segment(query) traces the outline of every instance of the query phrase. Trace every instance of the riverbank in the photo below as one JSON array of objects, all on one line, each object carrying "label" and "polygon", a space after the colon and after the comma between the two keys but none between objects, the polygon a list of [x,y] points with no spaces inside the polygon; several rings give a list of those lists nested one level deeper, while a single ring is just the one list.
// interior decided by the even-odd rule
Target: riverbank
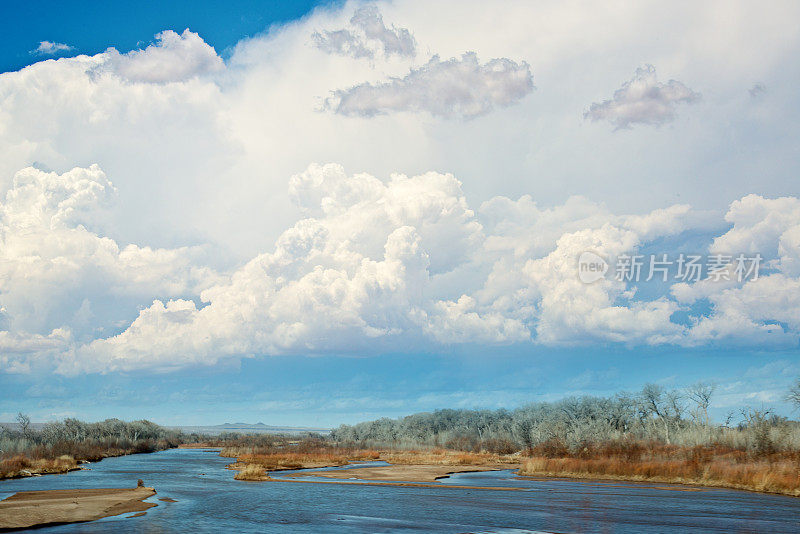
[{"label": "riverbank", "polygon": [[36,459],[31,459],[23,455],[16,455],[16,456],[0,461],[0,480],[18,478],[48,474],[61,474],[80,469],[79,462],[69,455],[63,455],[57,458],[53,459],[40,458]]},{"label": "riverbank", "polygon": [[77,459],[70,455],[62,455],[56,458],[30,458],[22,453],[0,461],[0,480],[52,474],[62,474],[72,471],[82,469],[81,465],[100,461],[104,459],[135,454],[146,454],[172,448],[164,447],[126,449],[117,448],[95,451]]},{"label": "riverbank", "polygon": [[225,447],[220,452],[220,456],[236,458],[235,462],[226,467],[237,472],[234,479],[251,481],[268,480],[267,472],[300,469],[313,469],[343,466],[355,461],[366,461],[378,459],[379,453],[371,450],[318,448],[313,450],[295,451],[281,449],[242,447]]},{"label": "riverbank", "polygon": [[[226,448],[219,454],[224,457],[235,457],[236,461],[227,467],[238,472],[234,477],[238,480],[257,481],[270,480],[266,472],[301,469],[317,469],[327,467],[341,467],[352,463],[379,460],[387,462],[391,466],[347,469],[348,476],[357,478],[361,475],[366,480],[391,480],[427,482],[454,472],[519,468],[519,455],[501,455],[489,453],[470,453],[441,449],[423,451],[411,450],[386,450],[321,448],[299,452]],[[331,478],[340,478],[339,471],[323,472]]]},{"label": "riverbank", "polygon": [[0,425],[0,479],[17,478],[39,475],[64,473],[79,469],[79,464],[137,453],[148,453],[175,447],[188,439],[201,439],[201,436],[186,436],[146,420],[126,422],[114,418],[89,424],[69,417],[63,421],[40,424],[31,423],[30,418],[20,412],[14,425]]},{"label": "riverbank", "polygon": [[707,454],[684,457],[685,450],[666,456],[653,456],[641,459],[624,459],[612,457],[600,458],[554,458],[538,457],[526,459],[518,471],[518,475],[532,477],[551,477],[669,483],[698,486],[727,488],[800,497],[800,459],[779,457],[747,460],[730,453],[714,455],[712,451]]},{"label": "riverbank", "polygon": [[142,501],[156,494],[154,488],[138,487],[121,489],[84,489],[37,491],[27,491],[19,492],[0,502],[0,531],[7,531],[69,523],[92,521],[106,517],[133,512],[143,512],[158,505]]},{"label": "riverbank", "polygon": [[[236,461],[228,467],[237,471],[235,478],[239,480],[261,481],[270,480],[267,472],[294,469],[309,469],[344,466],[355,462],[381,460],[387,462],[388,466],[355,467],[345,470],[320,471],[293,474],[283,478],[301,479],[308,476],[342,480],[351,479],[367,481],[394,481],[429,483],[450,473],[514,469],[519,476],[546,477],[664,483],[735,489],[800,497],[800,458],[782,453],[777,453],[754,459],[742,451],[714,448],[695,447],[691,448],[651,444],[647,447],[600,451],[594,454],[587,451],[583,457],[567,456],[551,457],[516,454],[470,453],[444,449],[410,450],[323,449],[301,453],[277,452],[249,452],[236,457]],[[228,450],[226,456],[240,451]]]},{"label": "riverbank", "polygon": [[344,480],[351,479],[367,481],[397,481],[421,483],[432,482],[456,473],[493,471],[510,468],[509,466],[501,465],[459,467],[439,465],[388,465],[386,466],[373,466],[331,471],[318,471],[306,473],[302,472],[286,475],[286,478],[300,478],[309,476]]}]

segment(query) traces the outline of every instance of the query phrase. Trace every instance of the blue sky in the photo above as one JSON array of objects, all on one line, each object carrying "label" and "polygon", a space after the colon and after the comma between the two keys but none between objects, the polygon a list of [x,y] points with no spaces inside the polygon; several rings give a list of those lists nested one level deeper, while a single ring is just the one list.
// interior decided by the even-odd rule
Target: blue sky
[{"label": "blue sky", "polygon": [[181,31],[188,28],[203,35],[205,40],[223,54],[242,39],[265,32],[272,25],[286,22],[302,17],[318,5],[330,5],[334,2],[302,1],[249,1],[235,0],[223,3],[210,1],[140,2],[133,4],[114,2],[88,1],[67,2],[34,0],[30,2],[8,3],[3,8],[2,34],[0,34],[0,72],[15,71],[42,58],[30,53],[43,41],[67,44],[75,49],[55,54],[56,57],[73,55],[77,53],[92,55],[113,47],[122,52],[130,51],[150,42],[155,34],[166,29]]},{"label": "blue sky", "polygon": [[[568,350],[528,350],[454,351],[450,354],[388,354],[373,358],[335,357],[277,357],[260,360],[243,360],[240,366],[201,368],[186,372],[164,374],[134,373],[122,375],[94,375],[78,378],[24,376],[1,377],[5,395],[0,409],[11,414],[25,398],[25,410],[62,417],[79,415],[92,420],[112,416],[128,419],[144,417],[166,424],[214,424],[243,421],[280,425],[331,426],[448,407],[463,408],[512,408],[530,402],[557,400],[567,395],[612,395],[622,391],[635,392],[645,382],[657,382],[668,388],[685,386],[700,380],[713,381],[719,386],[712,416],[721,421],[732,411],[737,421],[741,405],[777,407],[782,413],[789,413],[779,402],[786,384],[800,371],[794,352],[768,353],[741,350],[733,354],[720,350],[689,351],[664,349],[636,354],[623,349],[583,348]],[[755,387],[761,395],[747,397]]]},{"label": "blue sky", "polygon": [[[718,385],[712,412],[718,420],[748,404],[790,414],[782,395],[800,372],[800,152],[800,109],[796,97],[800,38],[790,23],[800,14],[794,3],[726,3],[726,18],[713,7],[646,2],[609,11],[588,5],[576,11],[559,2],[497,3],[396,1],[371,3],[147,3],[134,9],[112,3],[33,2],[6,9],[0,40],[0,422],[23,410],[38,420],[74,416],[86,419],[146,417],[165,424],[214,424],[229,421],[325,426],[448,407],[512,408],[533,401],[638,390],[647,381],[681,389],[701,379]],[[589,256],[608,266],[596,279],[581,278],[581,261]],[[621,262],[633,256],[643,263],[641,278],[617,276]],[[682,274],[679,262],[696,255],[704,269],[697,279]],[[646,280],[650,263],[667,256],[666,280]],[[759,262],[757,271],[738,278],[736,257]]]}]

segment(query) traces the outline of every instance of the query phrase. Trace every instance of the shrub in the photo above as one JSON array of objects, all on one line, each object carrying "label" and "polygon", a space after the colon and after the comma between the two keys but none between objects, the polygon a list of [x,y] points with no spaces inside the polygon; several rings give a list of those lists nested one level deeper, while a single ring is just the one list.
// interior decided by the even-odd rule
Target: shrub
[{"label": "shrub", "polygon": [[254,464],[247,464],[237,471],[234,477],[235,480],[256,481],[266,480],[269,478],[266,473],[264,468]]}]

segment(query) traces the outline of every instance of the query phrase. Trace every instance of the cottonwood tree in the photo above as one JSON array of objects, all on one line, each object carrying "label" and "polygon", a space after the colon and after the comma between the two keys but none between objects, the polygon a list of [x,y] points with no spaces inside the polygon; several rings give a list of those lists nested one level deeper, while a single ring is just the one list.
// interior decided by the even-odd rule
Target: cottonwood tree
[{"label": "cottonwood tree", "polygon": [[16,419],[20,432],[24,438],[29,440],[33,440],[33,436],[30,417],[23,413],[19,412]]},{"label": "cottonwood tree", "polygon": [[512,434],[516,440],[522,443],[526,451],[531,452],[534,446],[532,433],[533,429],[533,423],[530,419],[522,417],[515,420],[512,427]]},{"label": "cottonwood tree", "polygon": [[[656,384],[648,384],[638,394],[619,394],[612,397],[571,397],[552,403],[542,402],[532,403],[513,410],[441,410],[411,415],[397,419],[382,419],[350,426],[344,425],[332,431],[331,438],[335,442],[371,447],[393,446],[410,447],[442,446],[462,450],[491,450],[499,445],[530,451],[542,445],[555,445],[557,450],[564,448],[574,452],[581,451],[589,444],[625,442],[631,439],[664,442],[671,444],[710,443],[721,436],[720,432],[713,432],[707,413],[714,389],[713,385],[699,384],[682,391],[666,389]],[[743,414],[744,420],[737,430],[725,434],[729,439],[745,437],[749,451],[769,451],[781,436],[796,432],[797,437],[785,438],[784,443],[796,443],[800,438],[800,427],[778,420],[769,412],[748,410]],[[692,402],[692,419],[686,420],[688,400]],[[701,421],[706,425],[704,432],[696,432]],[[730,425],[730,415],[723,425]]]},{"label": "cottonwood tree", "polygon": [[786,400],[792,404],[795,409],[800,409],[800,378],[797,378],[794,384],[790,387],[786,397]]},{"label": "cottonwood tree", "polygon": [[697,382],[687,388],[686,392],[688,397],[695,403],[696,408],[692,413],[693,419],[707,427],[709,423],[708,408],[709,407],[711,398],[716,388],[716,385],[702,382]]},{"label": "cottonwood tree", "polygon": [[641,391],[640,396],[644,411],[649,416],[660,421],[664,429],[665,441],[667,444],[671,444],[670,435],[670,430],[681,418],[685,409],[682,403],[682,396],[676,391],[667,391],[661,386],[651,383],[645,385]]},{"label": "cottonwood tree", "polygon": [[755,409],[751,407],[746,407],[741,409],[744,429],[748,432],[750,441],[750,448],[761,454],[767,454],[773,452],[774,446],[770,431],[780,420],[772,412],[770,408]]}]

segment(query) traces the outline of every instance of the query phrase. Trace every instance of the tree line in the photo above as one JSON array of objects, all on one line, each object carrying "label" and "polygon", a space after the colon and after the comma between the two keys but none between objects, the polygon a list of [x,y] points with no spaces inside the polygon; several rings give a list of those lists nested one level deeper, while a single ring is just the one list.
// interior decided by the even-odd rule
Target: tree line
[{"label": "tree line", "polygon": [[14,426],[0,425],[0,457],[23,453],[32,454],[36,457],[52,457],[66,454],[75,455],[79,450],[81,457],[92,456],[91,450],[106,452],[110,450],[144,452],[166,448],[179,444],[183,440],[180,432],[168,429],[146,420],[127,422],[117,419],[107,419],[100,422],[88,423],[72,418],[67,418],[62,421],[45,423],[39,427],[34,426],[27,415],[19,413]]},{"label": "tree line", "polygon": [[[800,451],[800,424],[777,415],[768,409],[745,408],[737,415],[731,412],[723,423],[714,423],[710,420],[709,409],[715,389],[712,384],[699,383],[684,389],[668,389],[656,384],[647,384],[637,394],[622,393],[608,397],[587,396],[566,398],[556,402],[537,402],[512,410],[492,410],[446,409],[414,414],[396,419],[385,418],[353,425],[343,425],[333,430],[330,437],[336,442],[354,446],[401,448],[442,447],[465,450],[507,453],[551,448],[574,451],[601,443],[636,440],[657,442],[682,446],[718,445],[760,453],[791,449]],[[800,394],[800,383],[789,394]]]}]

